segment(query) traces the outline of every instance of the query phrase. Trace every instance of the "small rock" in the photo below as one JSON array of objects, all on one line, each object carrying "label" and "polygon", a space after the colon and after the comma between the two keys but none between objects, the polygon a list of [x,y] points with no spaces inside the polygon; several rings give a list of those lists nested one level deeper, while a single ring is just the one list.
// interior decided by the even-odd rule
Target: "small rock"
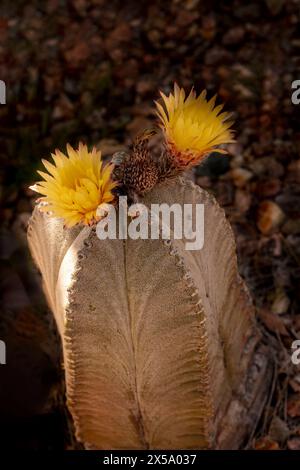
[{"label": "small rock", "polygon": [[181,28],[183,28],[190,25],[191,24],[198,18],[199,14],[197,11],[190,11],[184,10],[181,8],[178,12],[178,14],[176,20],[176,25],[177,25]]},{"label": "small rock", "polygon": [[280,177],[284,175],[284,168],[282,164],[281,164],[273,158],[271,157],[261,157],[263,158],[256,159],[249,165],[252,171],[257,175],[262,176],[260,175],[269,176],[273,178]]},{"label": "small rock", "polygon": [[65,50],[64,52],[64,56],[66,61],[70,66],[70,67],[75,68],[79,67],[81,63],[85,61],[89,56],[90,54],[90,50],[88,44],[84,41],[86,40],[81,40],[76,44],[75,44],[73,48]]},{"label": "small rock", "polygon": [[290,434],[290,431],[285,421],[284,421],[277,416],[273,416],[275,417],[273,418],[270,426],[269,433],[270,438],[277,442],[284,443],[285,443],[288,438]]},{"label": "small rock", "polygon": [[296,374],[289,382],[289,386],[290,385],[294,392],[300,392],[300,374]]},{"label": "small rock", "polygon": [[136,88],[137,92],[141,95],[144,95],[150,92],[154,93],[153,92],[153,91],[155,88],[153,81],[149,80],[140,80],[137,84]]},{"label": "small rock", "polygon": [[275,203],[271,201],[266,200],[261,203],[258,208],[257,215],[257,226],[260,231],[265,235],[267,235],[276,230],[280,226],[284,219],[284,214],[280,207]]},{"label": "small rock", "polygon": [[282,9],[285,3],[285,0],[265,0],[267,6],[272,15],[278,15]]},{"label": "small rock", "polygon": [[239,143],[238,142],[236,143],[232,143],[227,145],[227,150],[229,154],[235,157],[242,157],[243,146]]},{"label": "small rock", "polygon": [[244,213],[248,211],[251,205],[251,195],[249,192],[242,189],[238,188],[235,193],[235,203],[234,203],[239,212]]},{"label": "small rock", "polygon": [[254,99],[255,97],[253,91],[241,83],[236,83],[233,87],[234,89],[238,94],[241,99]]},{"label": "small rock", "polygon": [[299,217],[300,212],[299,211],[299,195],[295,189],[290,185],[289,186],[285,186],[281,192],[276,196],[275,201],[289,217],[290,218],[295,218]]},{"label": "small rock", "polygon": [[74,106],[73,104],[68,97],[64,94],[56,101],[56,102],[53,109],[52,115],[53,119],[57,119],[57,120],[65,118],[67,119],[73,117],[74,110]]},{"label": "small rock", "polygon": [[287,404],[287,412],[288,414],[291,418],[300,417],[300,392],[289,397]]},{"label": "small rock", "polygon": [[240,43],[243,39],[245,34],[245,30],[242,26],[238,26],[228,30],[224,36],[222,41],[224,45],[234,45]]},{"label": "small rock", "polygon": [[[300,315],[299,315],[294,318],[294,323],[295,331],[300,333]],[[299,388],[300,386],[300,375],[299,377]],[[300,388],[299,391],[300,393]]]},{"label": "small rock", "polygon": [[290,300],[287,296],[284,291],[280,290],[276,293],[275,298],[273,302],[271,307],[271,311],[275,314],[286,314],[290,305]]},{"label": "small rock", "polygon": [[281,188],[281,181],[277,178],[273,178],[273,179],[262,181],[257,182],[255,193],[256,192],[258,196],[263,197],[269,197],[274,196],[279,193],[279,192]]},{"label": "small rock", "polygon": [[73,0],[72,3],[72,4],[78,15],[83,16],[85,16],[86,15],[87,5],[88,2],[85,0]]},{"label": "small rock", "polygon": [[252,178],[253,174],[253,173],[246,169],[242,168],[234,168],[230,171],[230,175],[235,185],[236,186],[240,188],[244,187],[248,181]]},{"label": "small rock", "polygon": [[232,68],[233,70],[239,74],[241,78],[251,78],[253,77],[253,73],[252,70],[248,67],[242,64],[235,64]]},{"label": "small rock", "polygon": [[201,34],[204,39],[209,40],[213,39],[216,33],[216,21],[215,16],[212,15],[208,15],[203,17],[202,21]]},{"label": "small rock", "polygon": [[252,21],[261,17],[262,12],[261,11],[261,7],[260,2],[256,3],[250,2],[239,2],[233,12],[234,16],[239,19],[245,22],[248,20],[252,20]]},{"label": "small rock", "polygon": [[300,450],[300,437],[293,437],[287,441],[287,448],[290,450]]},{"label": "small rock", "polygon": [[230,52],[224,48],[221,48],[217,46],[214,47],[209,49],[206,53],[204,59],[204,63],[207,65],[218,65],[222,63],[223,66],[226,63],[230,62],[232,56]]},{"label": "small rock", "polygon": [[300,159],[293,161],[288,165],[288,180],[291,181],[300,183]]},{"label": "small rock", "polygon": [[219,78],[223,80],[228,79],[230,77],[231,77],[232,72],[230,68],[222,65],[220,65],[217,70],[216,72]]},{"label": "small rock", "polygon": [[130,26],[126,21],[119,23],[110,33],[106,38],[104,43],[107,51],[110,52],[114,49],[118,48],[121,43],[125,43],[130,41],[132,37],[132,31]]},{"label": "small rock", "polygon": [[185,3],[185,8],[188,10],[193,10],[196,6],[197,8],[197,6],[199,2],[199,0],[186,0]]},{"label": "small rock", "polygon": [[161,34],[158,30],[154,29],[150,29],[147,33],[148,38],[150,42],[152,42],[155,46],[156,44],[158,45],[161,39]]},{"label": "small rock", "polygon": [[282,232],[285,234],[299,234],[300,232],[300,219],[298,218],[296,219],[288,219],[286,223],[284,224],[282,228]]}]

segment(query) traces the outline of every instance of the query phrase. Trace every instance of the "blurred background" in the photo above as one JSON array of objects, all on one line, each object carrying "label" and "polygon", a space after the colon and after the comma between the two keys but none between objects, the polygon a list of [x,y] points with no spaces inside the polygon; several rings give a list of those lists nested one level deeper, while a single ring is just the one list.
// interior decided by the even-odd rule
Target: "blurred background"
[{"label": "blurred background", "polygon": [[291,343],[300,336],[300,107],[291,103],[291,83],[300,77],[300,0],[217,1],[183,0],[160,1],[156,0],[77,0],[17,1],[0,0],[0,79],[6,82],[6,105],[0,105],[0,298],[0,339],[6,341],[7,365],[0,365],[0,446],[21,449],[68,449],[81,448],[74,438],[73,427],[65,405],[62,357],[56,329],[40,288],[39,277],[31,262],[26,243],[26,226],[36,198],[28,188],[36,179],[41,157],[48,158],[56,146],[64,151],[67,141],[76,146],[79,140],[98,146],[107,158],[115,151],[126,149],[138,132],[154,124],[153,100],[158,98],[159,89],[169,93],[175,80],[188,91],[193,84],[198,92],[206,88],[210,96],[217,93],[226,110],[234,113],[237,143],[229,146],[229,156],[212,156],[191,175],[198,184],[214,194],[226,212],[235,232],[241,273],[247,281],[257,307],[257,315],[267,341],[272,345],[278,363],[271,396],[250,446],[257,449],[300,449],[300,367],[291,364]]}]

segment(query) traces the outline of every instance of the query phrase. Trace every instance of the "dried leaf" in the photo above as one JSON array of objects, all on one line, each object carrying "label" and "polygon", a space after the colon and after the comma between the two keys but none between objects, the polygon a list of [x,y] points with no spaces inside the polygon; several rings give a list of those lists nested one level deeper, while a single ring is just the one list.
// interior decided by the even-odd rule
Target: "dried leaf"
[{"label": "dried leaf", "polygon": [[254,447],[255,450],[280,450],[279,444],[278,443],[267,436],[259,439],[255,442]]},{"label": "dried leaf", "polygon": [[298,417],[300,417],[300,392],[289,397],[287,404],[287,411],[289,416],[293,418]]},{"label": "dried leaf", "polygon": [[270,312],[269,310],[265,309],[259,309],[258,314],[259,317],[265,325],[271,332],[285,336],[289,336],[289,334],[282,319],[278,316]]}]

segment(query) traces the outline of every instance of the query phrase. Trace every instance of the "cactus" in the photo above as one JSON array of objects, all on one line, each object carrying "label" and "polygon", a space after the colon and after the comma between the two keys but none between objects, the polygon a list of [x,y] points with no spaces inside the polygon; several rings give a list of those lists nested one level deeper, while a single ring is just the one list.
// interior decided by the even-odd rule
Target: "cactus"
[{"label": "cactus", "polygon": [[[155,162],[144,145],[148,133],[140,145],[135,145],[134,152],[142,148],[142,155],[117,155],[114,160],[119,163],[114,174],[120,175],[125,190],[136,194],[141,202],[150,208],[152,204],[204,204],[205,217],[204,232],[204,247],[197,251],[185,250],[185,239],[175,239],[172,232],[170,239],[98,239],[94,224],[65,226],[64,220],[35,207],[28,229],[29,247],[43,278],[44,289],[57,323],[63,346],[68,402],[74,421],[78,438],[89,449],[183,449],[238,448],[246,443],[260,418],[272,377],[272,363],[255,321],[255,312],[247,288],[238,273],[234,238],[223,211],[212,196],[178,174],[189,165],[190,152],[177,152],[178,170],[166,175],[162,157]],[[145,167],[147,162],[156,168],[147,186]],[[132,165],[132,159],[143,159],[145,165]],[[198,144],[200,159],[208,150]],[[95,212],[84,219],[95,220]],[[134,177],[130,178],[130,167],[135,169]],[[174,152],[174,141],[168,156]]]},{"label": "cactus", "polygon": [[183,179],[156,186],[142,201],[147,205],[152,202],[203,203],[205,207],[205,244],[201,251],[185,251],[183,245],[184,240],[99,240],[93,227],[65,229],[61,220],[52,218],[35,208],[29,227],[28,236],[30,249],[43,277],[45,290],[56,319],[63,344],[67,386],[68,401],[76,426],[78,438],[89,448],[130,449],[238,447],[253,428],[259,415],[270,379],[271,371],[254,319],[254,311],[248,292],[237,271],[234,240],[229,226],[222,211],[211,195]]}]

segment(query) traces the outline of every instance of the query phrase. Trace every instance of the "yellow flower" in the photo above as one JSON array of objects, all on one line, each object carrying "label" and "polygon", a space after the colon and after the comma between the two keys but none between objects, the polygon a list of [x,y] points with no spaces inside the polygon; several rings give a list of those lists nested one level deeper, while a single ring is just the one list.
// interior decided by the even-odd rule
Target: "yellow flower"
[{"label": "yellow flower", "polygon": [[89,153],[87,146],[80,143],[78,150],[73,149],[70,145],[67,145],[67,156],[58,150],[52,155],[55,164],[53,164],[46,160],[41,160],[49,173],[38,171],[44,180],[38,183],[31,188],[44,196],[40,200],[46,204],[40,206],[41,210],[50,211],[52,216],[63,218],[67,227],[71,227],[77,224],[91,225],[99,220],[95,210],[102,204],[112,202],[114,198],[112,191],[118,184],[112,181],[111,174],[113,169],[113,165],[107,165],[102,168],[101,152],[97,151],[95,147]]},{"label": "yellow flower", "polygon": [[199,163],[208,153],[212,152],[227,153],[223,150],[214,148],[221,144],[234,142],[233,133],[230,129],[232,122],[228,113],[220,113],[224,105],[215,106],[216,95],[209,101],[206,100],[206,93],[205,89],[197,98],[195,91],[192,89],[186,99],[185,95],[185,91],[174,84],[174,92],[166,96],[161,91],[164,107],[156,101],[157,111],[165,136],[166,142],[172,154],[179,165],[187,166]]}]

